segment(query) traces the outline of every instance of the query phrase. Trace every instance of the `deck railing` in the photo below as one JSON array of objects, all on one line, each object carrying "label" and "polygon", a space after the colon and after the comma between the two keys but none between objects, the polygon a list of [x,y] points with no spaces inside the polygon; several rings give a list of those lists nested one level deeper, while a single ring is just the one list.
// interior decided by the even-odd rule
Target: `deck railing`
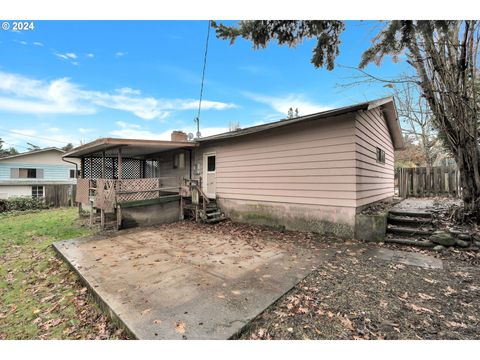
[{"label": "deck railing", "polygon": [[161,197],[179,193],[181,183],[181,179],[177,177],[159,177],[155,178],[121,179],[77,179],[77,186],[76,201],[83,204],[90,204],[93,202],[94,207],[108,211],[111,210],[119,203],[156,199]]}]

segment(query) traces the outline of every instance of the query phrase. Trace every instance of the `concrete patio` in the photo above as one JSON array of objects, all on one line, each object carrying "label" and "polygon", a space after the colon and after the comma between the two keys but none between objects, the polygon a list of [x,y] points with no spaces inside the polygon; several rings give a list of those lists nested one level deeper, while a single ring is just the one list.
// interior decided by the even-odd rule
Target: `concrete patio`
[{"label": "concrete patio", "polygon": [[315,266],[333,255],[333,250],[317,247],[314,242],[307,243],[278,241],[263,237],[251,242],[236,235],[214,231],[212,227],[185,222],[120,232],[105,236],[77,239],[56,243],[54,247],[79,275],[110,315],[138,339],[228,339],[298,282],[310,273]]}]

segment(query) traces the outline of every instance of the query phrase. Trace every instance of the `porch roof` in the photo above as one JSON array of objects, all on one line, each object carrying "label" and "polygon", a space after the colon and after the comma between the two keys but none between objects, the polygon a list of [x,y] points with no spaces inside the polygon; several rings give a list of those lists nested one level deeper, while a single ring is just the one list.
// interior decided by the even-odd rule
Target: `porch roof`
[{"label": "porch roof", "polygon": [[189,141],[185,142],[177,141],[151,140],[135,139],[103,138],[98,139],[75,148],[71,150],[63,155],[64,158],[79,158],[93,156],[102,156],[103,151],[105,151],[105,157],[112,157],[117,156],[120,148],[122,149],[122,155],[123,157],[148,159],[162,152],[175,149],[192,148],[198,146],[198,143]]}]

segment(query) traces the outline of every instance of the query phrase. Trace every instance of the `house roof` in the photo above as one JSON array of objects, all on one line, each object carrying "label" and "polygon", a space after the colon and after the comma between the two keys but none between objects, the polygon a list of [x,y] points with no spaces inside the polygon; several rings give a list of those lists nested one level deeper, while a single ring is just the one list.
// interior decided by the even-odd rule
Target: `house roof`
[{"label": "house roof", "polygon": [[104,150],[107,157],[117,156],[120,148],[122,149],[122,156],[135,158],[136,157],[140,157],[144,158],[169,150],[183,148],[191,148],[199,145],[195,142],[170,141],[158,140],[128,139],[110,138],[100,138],[93,141],[75,148],[63,155],[64,158],[68,157],[79,158],[86,156],[101,156]]},{"label": "house roof", "polygon": [[65,153],[65,151],[55,147],[50,147],[46,148],[40,149],[24,152],[17,154],[0,157],[0,161],[13,158],[26,156],[41,153],[51,151],[57,151],[61,153]]},{"label": "house roof", "polygon": [[288,119],[284,119],[274,122],[250,127],[197,139],[194,141],[204,142],[228,139],[247,135],[261,132],[302,122],[309,121],[319,120],[362,110],[369,110],[380,107],[385,116],[394,147],[397,151],[404,148],[404,143],[393,96],[378,99],[344,107]]}]

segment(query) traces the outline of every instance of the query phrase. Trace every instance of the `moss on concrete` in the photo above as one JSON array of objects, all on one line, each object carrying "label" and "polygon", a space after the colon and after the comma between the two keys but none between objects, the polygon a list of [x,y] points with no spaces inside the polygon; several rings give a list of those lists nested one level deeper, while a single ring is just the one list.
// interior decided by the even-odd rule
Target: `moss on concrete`
[{"label": "moss on concrete", "polygon": [[377,242],[381,242],[385,240],[387,224],[387,213],[372,215],[357,214],[355,218],[355,238],[359,240]]},{"label": "moss on concrete", "polygon": [[332,235],[343,238],[352,238],[354,234],[354,230],[352,226],[345,223],[322,220],[305,216],[293,215],[283,216],[274,208],[270,206],[259,204],[244,207],[246,209],[230,209],[226,210],[227,215],[234,220],[255,225],[265,225],[281,231],[286,230],[313,232],[326,235]]}]

